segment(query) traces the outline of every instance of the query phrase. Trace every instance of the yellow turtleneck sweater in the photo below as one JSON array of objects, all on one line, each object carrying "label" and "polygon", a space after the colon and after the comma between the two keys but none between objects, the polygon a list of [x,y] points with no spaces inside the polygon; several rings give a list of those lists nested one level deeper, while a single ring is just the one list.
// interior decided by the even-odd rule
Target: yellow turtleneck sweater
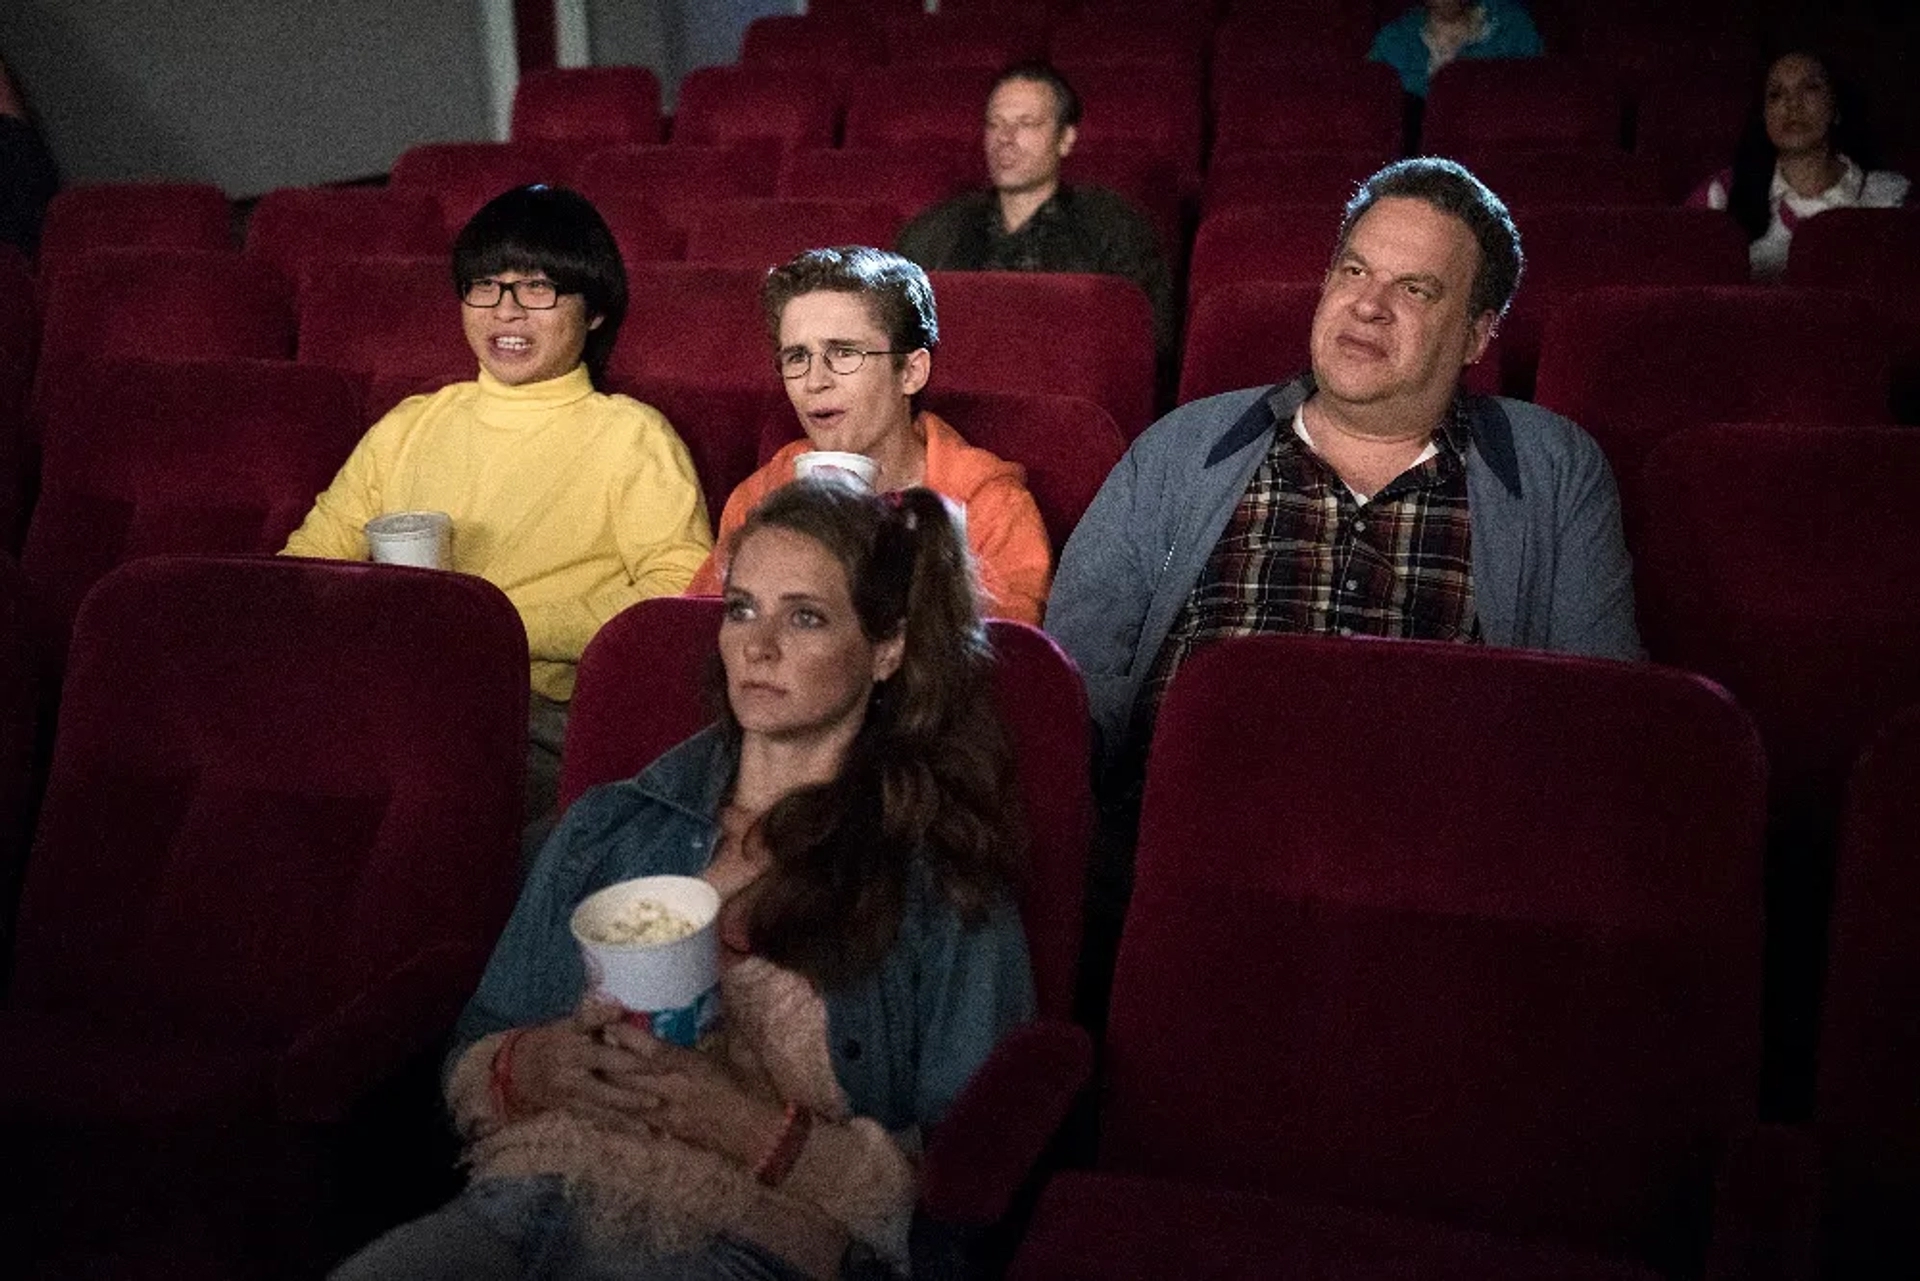
[{"label": "yellow turtleneck sweater", "polygon": [[659,411],[624,396],[596,393],[584,365],[554,380],[509,387],[482,370],[478,379],[405,400],[371,428],[283,550],[285,554],[341,559],[366,559],[365,522],[379,515],[406,510],[441,510],[453,517],[452,568],[483,577],[502,589],[518,610],[528,633],[533,691],[559,701],[570,699],[578,656],[601,625],[639,599],[682,592],[709,552],[712,537],[700,487],[685,446]]}]

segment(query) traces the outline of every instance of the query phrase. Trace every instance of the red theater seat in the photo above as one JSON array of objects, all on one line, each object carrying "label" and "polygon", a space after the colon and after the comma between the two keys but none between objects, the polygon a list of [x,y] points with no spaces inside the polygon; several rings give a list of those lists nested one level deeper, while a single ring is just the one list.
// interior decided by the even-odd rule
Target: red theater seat
[{"label": "red theater seat", "polygon": [[1461,60],[1450,64],[1432,78],[1421,134],[1421,151],[1427,154],[1455,156],[1496,150],[1619,146],[1622,108],[1615,87],[1605,74],[1563,58]]},{"label": "red theater seat", "polygon": [[450,245],[437,201],[427,192],[397,187],[309,187],[279,189],[262,195],[248,220],[245,253],[276,265],[296,289],[307,270],[323,271],[344,260],[372,256],[429,256],[447,253]]},{"label": "red theater seat", "polygon": [[60,190],[47,206],[38,253],[43,274],[87,250],[115,247],[141,247],[219,251],[233,247],[232,211],[224,192],[212,185],[183,183],[78,184]]},{"label": "red theater seat", "polygon": [[989,13],[945,12],[887,19],[881,24],[885,38],[888,62],[896,66],[943,72],[948,68],[972,68],[991,72],[1015,62],[1043,56],[1047,45],[1047,27],[1044,20],[1036,21],[1028,9]]},{"label": "red theater seat", "polygon": [[705,66],[691,71],[681,82],[671,140],[675,145],[727,146],[752,144],[778,151],[834,146],[840,113],[838,80],[823,78],[816,69],[737,66]]},{"label": "red theater seat", "polygon": [[1553,309],[1542,336],[1536,390],[1537,401],[1583,426],[1605,449],[1622,491],[1630,540],[1641,501],[1638,484],[1642,462],[1654,442],[1682,426],[1716,421],[1860,423],[1888,422],[1889,371],[1887,336],[1865,300],[1829,291],[1710,287],[1607,287],[1567,296]]},{"label": "red theater seat", "polygon": [[1214,156],[1246,150],[1344,149],[1389,154],[1400,153],[1402,130],[1402,92],[1397,75],[1383,65],[1372,63],[1308,65],[1224,83],[1216,81]]},{"label": "red theater seat", "polygon": [[1743,123],[1755,100],[1759,74],[1735,75],[1695,68],[1653,78],[1640,92],[1637,108],[1635,150],[1655,163],[1669,201],[1680,202],[1709,177],[1732,164]]},{"label": "red theater seat", "polygon": [[844,144],[852,148],[937,147],[953,151],[982,146],[984,110],[993,72],[968,68],[945,68],[936,76],[918,67],[892,66],[856,71],[848,83]]},{"label": "red theater seat", "polygon": [[662,135],[659,82],[651,70],[637,66],[545,68],[522,73],[514,95],[510,132],[513,141],[614,144],[658,142]]},{"label": "red theater seat", "polygon": [[1715,211],[1652,207],[1548,207],[1523,208],[1514,213],[1526,258],[1522,282],[1499,332],[1502,351],[1501,382],[1511,395],[1533,397],[1542,334],[1554,309],[1583,290],[1603,286],[1738,286],[1750,278],[1746,240],[1732,220]]},{"label": "red theater seat", "polygon": [[12,550],[24,517],[24,478],[22,470],[27,435],[28,411],[41,321],[35,299],[35,280],[23,257],[0,256],[0,549]]},{"label": "red theater seat", "polygon": [[1326,276],[1336,247],[1344,209],[1340,203],[1247,204],[1210,213],[1199,225],[1189,269],[1189,298],[1194,303],[1214,287],[1252,280],[1319,284]]},{"label": "red theater seat", "polygon": [[513,188],[534,183],[563,184],[570,148],[552,141],[527,142],[454,142],[425,144],[409,148],[396,159],[388,180],[393,187],[428,192],[439,202],[444,229],[451,240],[489,200]]},{"label": "red theater seat", "polygon": [[85,362],[109,357],[142,356],[168,359],[208,359],[232,357],[290,358],[294,335],[290,289],[273,266],[231,251],[139,248],[86,250],[55,268],[49,285],[41,338],[36,394],[46,396],[62,378],[85,376]]},{"label": "red theater seat", "polygon": [[651,206],[657,216],[683,233],[705,217],[704,209],[716,201],[772,196],[782,160],[776,148],[748,143],[725,146],[702,146],[684,143],[672,145],[628,146],[594,151],[576,160],[572,175],[573,186],[597,203],[603,201],[631,208],[638,203]]},{"label": "red theater seat", "polygon": [[[942,390],[937,384],[923,395],[923,406],[941,416],[969,442],[1026,468],[1025,482],[1040,511],[1056,556],[1124,451],[1127,443],[1108,412],[1088,399],[1040,393]],[[803,433],[784,398],[765,420],[758,454],[763,461]]]},{"label": "red theater seat", "polygon": [[122,566],[98,585],[79,616],[46,798],[22,898],[12,974],[0,1012],[0,1132],[20,1196],[7,1207],[46,1241],[110,1253],[132,1225],[170,1204],[194,1217],[184,1224],[162,1212],[151,1275],[178,1275],[195,1264],[193,1221],[207,1222],[207,1240],[261,1255],[245,1275],[316,1275],[320,1224],[366,1168],[335,1165],[342,1124],[404,1069],[439,1054],[516,898],[528,659],[521,621],[500,591],[474,576],[306,561],[165,557]]},{"label": "red theater seat", "polygon": [[1649,159],[1606,146],[1542,150],[1510,150],[1497,148],[1461,156],[1462,163],[1512,209],[1563,206],[1607,207],[1611,206],[1660,207],[1669,204],[1662,190],[1657,169]]},{"label": "red theater seat", "polygon": [[1173,164],[1183,184],[1197,187],[1202,155],[1203,100],[1198,72],[1153,66],[1101,65],[1075,73],[1072,82],[1083,103],[1083,118],[1077,130],[1079,147],[1158,158]]},{"label": "red theater seat", "polygon": [[[1179,404],[1228,391],[1277,383],[1309,369],[1312,321],[1322,292],[1320,283],[1249,280],[1221,284],[1196,297],[1190,312],[1178,396]],[[1468,392],[1493,395],[1499,391],[1499,340],[1497,336],[1482,359],[1465,370],[1461,383]]]},{"label": "red theater seat", "polygon": [[885,60],[885,44],[877,25],[864,19],[848,20],[810,12],[804,15],[776,14],[755,18],[749,23],[743,36],[741,65],[805,68],[820,72],[843,73],[851,67],[877,64]]},{"label": "red theater seat", "polygon": [[1155,363],[1150,304],[1139,287],[1121,277],[1059,273],[985,272],[932,272],[931,277],[938,306],[941,340],[935,363],[937,384],[951,390],[1024,391],[1084,397],[1105,408],[1130,439],[1144,429],[1153,419]]},{"label": "red theater seat", "polygon": [[1211,18],[1190,8],[1184,12],[1168,7],[1147,5],[1117,10],[1110,6],[1087,9],[1056,24],[1050,38],[1048,59],[1065,74],[1078,91],[1084,74],[1122,67],[1143,73],[1172,72],[1191,81],[1197,98],[1211,27]]},{"label": "red theater seat", "polygon": [[1895,398],[1898,417],[1905,422],[1920,422],[1920,208],[1895,209],[1837,209],[1805,221],[1794,231],[1787,276],[1791,284],[1840,289],[1872,299],[1893,336],[1895,355]]},{"label": "red theater seat", "polygon": [[1204,217],[1241,204],[1303,203],[1344,206],[1362,182],[1388,162],[1392,154],[1384,150],[1277,150],[1273,151],[1238,151],[1217,156],[1208,168],[1202,202]]},{"label": "red theater seat", "polygon": [[[1691,675],[1656,667],[1436,644],[1271,636],[1223,640],[1182,666],[1163,705],[1149,761],[1136,866],[1110,1002],[1097,1174],[1074,1176],[1044,1200],[1014,1276],[1488,1276],[1696,1274],[1715,1234],[1740,1226],[1741,1202],[1714,1198],[1751,1170],[1742,1145],[1754,1132],[1761,901],[1758,865],[1765,764],[1752,724],[1725,694]],[[1288,1208],[1233,1213],[1208,1194],[1226,1188],[1283,1199]],[[1614,1266],[1543,1270],[1532,1253],[1590,1255]],[[1393,725],[1390,734],[1324,734],[1327,725]]]},{"label": "red theater seat", "polygon": [[[1081,904],[1093,820],[1089,724],[1079,675],[1065,655],[1045,634],[1023,624],[996,619],[987,626],[996,655],[995,698],[1015,750],[1022,807],[1029,827],[1031,877],[1021,910],[1030,941],[1042,1015],[1064,1019],[1071,1003],[1078,960]],[[560,795],[563,809],[595,784],[632,777],[663,752],[712,721],[703,675],[714,652],[724,610],[718,597],[670,597],[647,600],[629,608],[600,630],[583,655],[568,727]]]},{"label": "red theater seat", "polygon": [[892,204],[867,200],[803,200],[778,199],[721,201],[708,206],[689,232],[686,257],[690,261],[767,268],[774,267],[813,247],[852,245],[891,246],[904,219]]},{"label": "red theater seat", "polygon": [[1378,25],[1372,4],[1361,0],[1262,0],[1254,5],[1239,4],[1216,28],[1212,42],[1215,83],[1273,74],[1282,75],[1305,62],[1321,65],[1358,62],[1365,56]]},{"label": "red theater seat", "polygon": [[813,200],[873,199],[889,203],[905,219],[978,183],[981,164],[977,138],[970,146],[951,148],[863,148],[825,149],[788,153],[783,162],[776,193],[783,198]]},{"label": "red theater seat", "polygon": [[765,268],[688,263],[643,263],[629,266],[629,290],[636,302],[627,315],[610,360],[610,372],[619,379],[661,379],[696,385],[763,389],[773,384],[772,349],[760,308],[760,292],[765,276]]},{"label": "red theater seat", "polygon": [[1771,830],[1768,872],[1768,1007],[1770,1106],[1785,1115],[1805,1115],[1820,977],[1825,967],[1825,913],[1833,890],[1832,855],[1844,781],[1862,746],[1893,712],[1920,699],[1920,585],[1912,571],[1912,549],[1920,544],[1920,513],[1900,496],[1920,480],[1920,436],[1901,428],[1764,424],[1693,427],[1664,439],[1646,459],[1636,574],[1653,655],[1683,664],[1720,682],[1754,714],[1768,747]]},{"label": "red theater seat", "polygon": [[41,493],[28,532],[20,566],[34,587],[36,611],[50,658],[64,650],[68,631],[88,589],[114,566],[145,556],[169,553],[271,553],[279,550],[362,436],[360,379],[332,369],[256,360],[196,361],[109,360],[92,363],[87,378],[51,400],[44,427]]},{"label": "red theater seat", "polygon": [[32,834],[32,816],[37,799],[37,780],[34,756],[37,745],[37,708],[41,703],[33,662],[26,581],[10,556],[0,551],[0,922],[0,944],[10,952],[15,899]]},{"label": "red theater seat", "polygon": [[676,209],[670,206],[665,211],[647,192],[622,188],[601,191],[591,199],[611,231],[624,264],[661,261],[679,261],[685,258],[688,237],[685,229],[670,216]]},{"label": "red theater seat", "polygon": [[368,258],[342,263],[329,273],[311,278],[299,301],[299,361],[377,375],[429,380],[435,385],[474,378],[478,361],[464,338],[460,304],[446,258]]},{"label": "red theater seat", "polygon": [[1920,1245],[1911,1229],[1920,1219],[1920,1097],[1911,1086],[1920,1073],[1920,1037],[1910,1016],[1911,996],[1920,990],[1920,947],[1912,931],[1912,905],[1920,900],[1920,711],[1918,705],[1891,719],[1869,745],[1851,775],[1841,847],[1821,1045],[1817,1125],[1824,1155],[1826,1276],[1902,1275],[1920,1271]]}]

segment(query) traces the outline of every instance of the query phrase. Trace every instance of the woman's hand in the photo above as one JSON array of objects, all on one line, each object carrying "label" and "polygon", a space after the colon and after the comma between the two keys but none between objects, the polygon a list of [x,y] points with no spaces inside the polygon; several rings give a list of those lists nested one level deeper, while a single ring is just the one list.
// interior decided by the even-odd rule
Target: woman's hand
[{"label": "woman's hand", "polygon": [[627,1064],[607,1080],[630,1097],[654,1100],[645,1115],[648,1122],[676,1138],[728,1157],[750,1170],[778,1140],[785,1126],[785,1109],[780,1103],[747,1093],[723,1064],[711,1056],[662,1041],[643,1028],[618,1020],[607,1025],[605,1035]]},{"label": "woman's hand", "polygon": [[606,1029],[619,1026],[624,1012],[617,1004],[589,995],[571,1016],[528,1028],[513,1044],[510,1069],[512,1106],[525,1113],[559,1109],[616,1129],[629,1130],[647,1127],[661,1109],[658,1094],[633,1088],[642,1065],[632,1052],[608,1040]]}]

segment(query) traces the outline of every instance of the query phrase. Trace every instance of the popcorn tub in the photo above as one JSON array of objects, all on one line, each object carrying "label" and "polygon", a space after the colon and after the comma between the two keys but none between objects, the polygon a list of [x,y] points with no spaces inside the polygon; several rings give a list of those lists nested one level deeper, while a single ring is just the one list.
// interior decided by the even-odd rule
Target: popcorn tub
[{"label": "popcorn tub", "polygon": [[582,953],[590,988],[618,1003],[660,1039],[689,1047],[714,1025],[720,1015],[717,917],[720,904],[717,892],[705,881],[695,877],[653,876],[619,882],[590,895],[575,908],[569,924]]}]

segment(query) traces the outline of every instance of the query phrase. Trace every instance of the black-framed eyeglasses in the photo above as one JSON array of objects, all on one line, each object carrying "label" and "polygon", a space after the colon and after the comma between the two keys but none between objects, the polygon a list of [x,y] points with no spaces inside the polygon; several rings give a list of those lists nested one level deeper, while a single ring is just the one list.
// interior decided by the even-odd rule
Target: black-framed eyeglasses
[{"label": "black-framed eyeglasses", "polygon": [[543,310],[555,308],[564,292],[554,281],[543,278],[532,278],[511,282],[488,277],[470,281],[462,296],[462,303],[469,307],[485,309],[497,305],[505,295],[511,294],[519,307],[528,310]]},{"label": "black-framed eyeglasses", "polygon": [[[895,349],[865,350],[856,347],[841,345],[830,345],[820,354],[830,372],[840,376],[849,376],[858,372],[868,357],[909,353]],[[809,348],[793,347],[776,353],[775,364],[782,377],[788,380],[795,380],[805,377],[811,370],[814,354]]]}]

